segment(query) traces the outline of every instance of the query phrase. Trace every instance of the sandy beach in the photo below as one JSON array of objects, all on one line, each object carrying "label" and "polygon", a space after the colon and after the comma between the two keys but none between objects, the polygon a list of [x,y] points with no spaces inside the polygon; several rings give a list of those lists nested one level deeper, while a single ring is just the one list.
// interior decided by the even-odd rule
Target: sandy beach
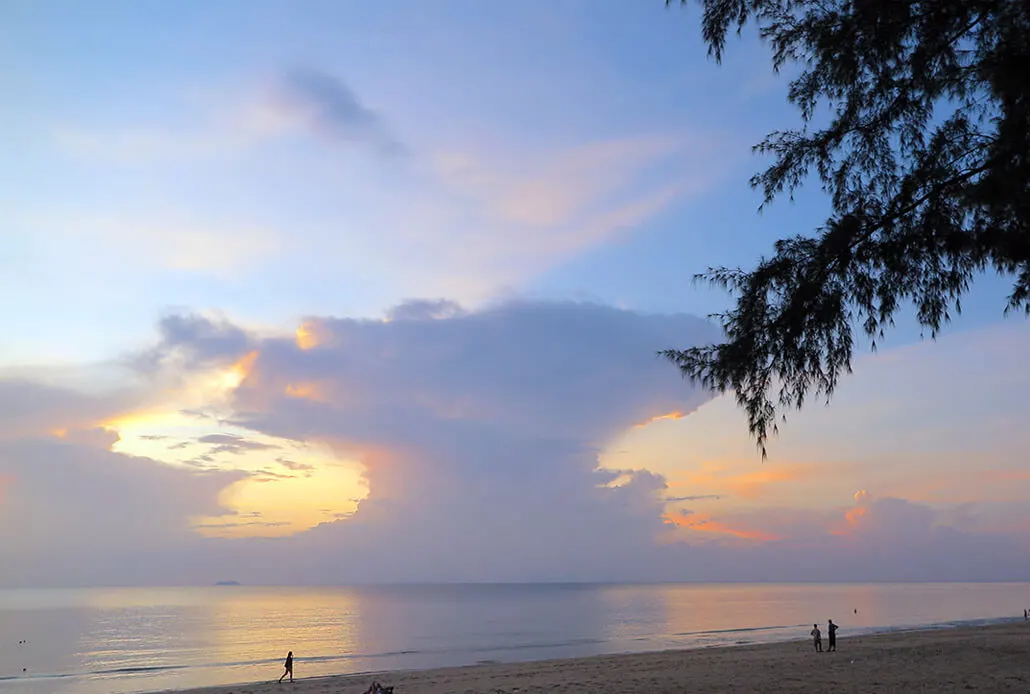
[{"label": "sandy beach", "polygon": [[[838,692],[843,694],[875,692],[1030,692],[1030,624],[1021,621],[988,627],[930,630],[839,638],[837,653],[816,653],[809,641],[505,664],[495,664],[375,675],[384,685],[396,687],[395,694],[527,694],[539,692],[581,692],[595,694],[652,694],[694,692],[795,692],[799,693]],[[370,674],[304,679],[302,661],[297,662],[298,679],[294,684],[269,682],[188,690],[187,694],[258,694],[289,691],[299,694],[362,694],[373,678]]]}]

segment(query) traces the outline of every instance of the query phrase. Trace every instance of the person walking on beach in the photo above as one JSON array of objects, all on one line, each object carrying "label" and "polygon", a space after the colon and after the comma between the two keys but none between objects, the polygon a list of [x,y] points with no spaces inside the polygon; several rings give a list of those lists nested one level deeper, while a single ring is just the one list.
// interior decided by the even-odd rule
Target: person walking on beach
[{"label": "person walking on beach", "polygon": [[817,652],[823,652],[821,638],[821,633],[819,629],[817,624],[813,624],[813,630],[809,633],[813,638],[813,643],[814,647]]},{"label": "person walking on beach", "polygon": [[279,679],[280,684],[287,674],[289,675],[291,684],[294,681],[293,676],[293,654],[290,650],[284,664],[284,672]]},{"label": "person walking on beach", "polygon": [[836,632],[838,628],[838,625],[834,624],[831,618],[828,622],[828,645],[827,652],[836,651]]}]

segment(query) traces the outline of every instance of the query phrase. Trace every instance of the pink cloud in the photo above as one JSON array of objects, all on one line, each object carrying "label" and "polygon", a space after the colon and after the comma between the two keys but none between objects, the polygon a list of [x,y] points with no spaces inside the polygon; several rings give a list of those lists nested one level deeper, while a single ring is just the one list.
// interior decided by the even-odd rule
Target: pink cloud
[{"label": "pink cloud", "polygon": [[676,512],[666,513],[665,520],[677,528],[689,531],[687,537],[689,538],[691,534],[698,533],[702,535],[711,534],[718,536],[725,536],[745,540],[765,542],[779,540],[783,538],[765,530],[738,525],[706,514],[701,514],[686,510],[681,510]]}]

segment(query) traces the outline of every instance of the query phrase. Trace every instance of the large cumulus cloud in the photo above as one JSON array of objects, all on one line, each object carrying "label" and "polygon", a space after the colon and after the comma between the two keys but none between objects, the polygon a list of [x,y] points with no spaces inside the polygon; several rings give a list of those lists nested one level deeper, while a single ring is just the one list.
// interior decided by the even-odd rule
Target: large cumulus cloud
[{"label": "large cumulus cloud", "polygon": [[656,559],[663,530],[663,479],[645,471],[619,472],[598,470],[598,450],[633,425],[669,411],[690,411],[709,398],[680,380],[654,353],[663,345],[705,342],[718,337],[712,325],[691,316],[651,316],[590,304],[509,303],[473,313],[442,302],[412,302],[390,312],[388,320],[313,319],[305,325],[306,341],[289,338],[265,339],[257,347],[258,358],[235,393],[236,424],[274,436],[329,443],[342,456],[356,457],[364,463],[370,493],[352,517],[314,529],[299,545],[318,544],[320,561],[310,570],[323,580],[436,580],[587,579],[623,575]]},{"label": "large cumulus cloud", "polygon": [[[1013,579],[1030,569],[1025,549],[1006,535],[964,531],[936,509],[906,500],[861,495],[835,509],[742,509],[723,515],[665,513],[695,495],[671,499],[664,478],[646,470],[599,470],[597,453],[630,428],[658,416],[690,412],[708,400],[654,355],[657,349],[717,340],[716,328],[696,317],[647,315],[598,305],[515,302],[469,312],[449,302],[407,302],[381,319],[311,318],[296,335],[261,337],[222,319],[171,315],[160,322],[160,341],[133,364],[156,383],[167,384],[167,375],[243,364],[228,409],[213,418],[262,434],[328,445],[340,458],[363,462],[369,492],[354,514],[286,538],[203,539],[191,528],[192,519],[229,513],[219,502],[222,491],[246,474],[177,467],[109,451],[113,433],[89,425],[126,407],[125,395],[80,395],[51,386],[0,379],[0,409],[17,422],[0,435],[0,585],[108,583],[205,583],[229,577],[251,583],[333,583],[386,581],[571,580],[840,580]],[[243,454],[239,436],[206,432],[207,441]],[[55,428],[67,429],[60,439],[47,433]]]},{"label": "large cumulus cloud", "polygon": [[[1,406],[33,425],[0,448],[1,508],[6,563],[0,583],[210,581],[231,574],[252,582],[333,582],[391,580],[461,580],[619,577],[655,559],[662,530],[664,479],[643,471],[598,471],[597,450],[622,431],[657,414],[694,409],[707,398],[676,378],[653,354],[664,345],[707,341],[717,336],[712,325],[691,316],[648,316],[601,306],[578,304],[511,303],[471,313],[447,302],[409,302],[390,311],[385,320],[312,319],[307,344],[290,337],[259,338],[223,319],[170,315],[159,323],[160,341],[132,364],[159,383],[168,383],[167,372],[214,368],[248,358],[248,370],[232,401],[234,424],[275,436],[327,443],[343,456],[364,462],[370,493],[352,517],[280,540],[203,540],[189,529],[192,518],[220,514],[219,493],[243,474],[205,472],[111,452],[112,433],[89,427],[126,407],[120,398],[88,397],[27,382],[0,382]],[[61,428],[63,439],[47,433]]]}]

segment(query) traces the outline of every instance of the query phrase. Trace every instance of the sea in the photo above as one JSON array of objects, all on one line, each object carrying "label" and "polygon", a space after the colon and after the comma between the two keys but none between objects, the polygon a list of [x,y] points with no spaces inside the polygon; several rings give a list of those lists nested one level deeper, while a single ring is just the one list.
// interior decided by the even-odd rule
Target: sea
[{"label": "sea", "polygon": [[813,623],[835,620],[842,651],[849,636],[885,631],[987,624],[1023,618],[1023,608],[1030,606],[1030,583],[977,584],[740,584],[473,584],[316,587],[97,588],[61,590],[0,590],[0,691],[15,694],[114,694],[277,680],[287,651],[294,651],[296,676],[309,677],[688,648],[699,648],[806,639]]}]

